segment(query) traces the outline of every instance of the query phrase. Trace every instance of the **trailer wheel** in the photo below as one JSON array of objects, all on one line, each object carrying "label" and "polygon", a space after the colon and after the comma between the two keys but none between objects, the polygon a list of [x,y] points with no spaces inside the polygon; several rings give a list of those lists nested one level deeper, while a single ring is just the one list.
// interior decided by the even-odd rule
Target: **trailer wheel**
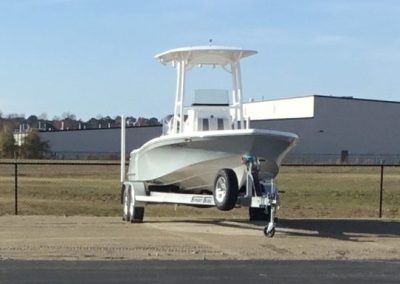
[{"label": "trailer wheel", "polygon": [[264,230],[263,231],[265,236],[270,238],[274,238],[273,237],[275,233],[275,227],[274,227],[270,230],[268,230],[268,226],[265,226]]},{"label": "trailer wheel", "polygon": [[133,215],[131,219],[131,223],[141,223],[143,222],[144,212],[144,207],[134,207],[133,210]]},{"label": "trailer wheel", "polygon": [[217,208],[221,210],[226,211],[230,210],[234,208],[237,201],[238,193],[239,192],[238,187],[238,181],[236,175],[234,171],[230,169],[221,169],[216,176],[214,184],[214,189],[213,194],[215,203]]},{"label": "trailer wheel", "polygon": [[129,211],[131,200],[130,190],[130,186],[124,186],[122,190],[122,220],[125,221],[130,221],[130,216]]}]

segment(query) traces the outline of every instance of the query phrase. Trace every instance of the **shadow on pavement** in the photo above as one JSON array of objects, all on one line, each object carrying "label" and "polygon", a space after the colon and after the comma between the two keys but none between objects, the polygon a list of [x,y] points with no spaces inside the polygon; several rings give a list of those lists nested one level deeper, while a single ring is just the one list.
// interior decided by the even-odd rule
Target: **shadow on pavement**
[{"label": "shadow on pavement", "polygon": [[[378,237],[400,237],[400,221],[390,220],[362,219],[279,219],[277,226],[278,233],[283,228],[284,233],[288,235],[298,236],[321,237],[361,242],[358,238],[366,234],[371,234]],[[152,223],[163,223],[167,222],[178,223],[184,223],[207,224],[225,227],[238,228],[246,230],[262,230],[267,223],[263,221],[250,222],[246,220],[212,219],[199,220],[191,219],[178,219],[180,220],[156,221],[145,221]]]},{"label": "shadow on pavement", "polygon": [[[298,230],[313,231],[318,233],[314,236],[322,237],[337,238],[335,239],[358,241],[351,238],[359,237],[366,234],[372,234],[379,237],[400,237],[400,221],[379,220],[373,219],[297,219],[280,219],[277,227],[282,228]],[[312,234],[293,231],[287,234],[294,235],[302,235],[313,236]]]}]

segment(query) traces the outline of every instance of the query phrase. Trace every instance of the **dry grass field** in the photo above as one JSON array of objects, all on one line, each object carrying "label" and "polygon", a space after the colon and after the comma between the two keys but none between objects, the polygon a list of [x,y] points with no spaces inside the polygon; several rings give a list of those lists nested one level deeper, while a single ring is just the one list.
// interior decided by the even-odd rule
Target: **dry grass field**
[{"label": "dry grass field", "polygon": [[[282,196],[282,209],[280,214],[286,217],[314,217],[355,218],[378,217],[380,182],[380,167],[282,167],[279,178],[280,189],[283,191]],[[399,207],[400,203],[400,167],[384,167],[384,174],[383,217],[388,218],[400,218],[400,213]]]},{"label": "dry grass field", "polygon": [[[120,215],[120,200],[119,167],[111,165],[104,166],[82,165],[19,165],[19,196],[19,214],[28,215],[77,215],[116,216]],[[309,218],[318,217],[343,218],[366,218],[378,216],[380,177],[380,167],[293,167],[283,166],[278,181],[281,192],[281,208],[278,216],[290,218],[303,217]],[[247,210],[243,208],[234,210],[230,212],[221,212],[214,208],[206,209],[199,209],[185,206],[163,205],[151,205],[146,208],[145,216],[151,217],[164,216],[178,217],[189,216],[239,218],[247,218]],[[383,218],[400,218],[400,168],[385,167],[384,180],[384,191]],[[14,165],[0,165],[0,215],[14,214]]]}]

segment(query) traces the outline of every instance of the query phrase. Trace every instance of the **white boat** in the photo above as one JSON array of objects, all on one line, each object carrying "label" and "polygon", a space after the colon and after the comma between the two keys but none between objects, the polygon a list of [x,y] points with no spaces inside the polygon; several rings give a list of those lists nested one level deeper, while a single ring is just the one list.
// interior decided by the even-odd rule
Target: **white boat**
[{"label": "white boat", "polygon": [[[278,173],[280,164],[287,153],[296,143],[298,139],[297,134],[269,130],[251,129],[249,123],[249,117],[244,117],[242,101],[243,97],[240,66],[240,60],[244,58],[257,53],[256,51],[225,47],[206,46],[175,49],[156,55],[156,59],[163,64],[171,63],[177,69],[177,88],[176,92],[174,114],[164,123],[162,136],[149,141],[140,148],[131,152],[128,173],[128,181],[143,183],[148,191],[158,191],[167,190],[179,193],[209,193],[214,195],[215,203],[220,210],[230,210],[235,206],[236,200],[241,191],[246,190],[246,176],[249,169],[249,163],[257,168],[257,179],[273,179]],[[222,67],[232,78],[231,99],[228,90],[196,90],[193,105],[185,106],[185,86],[187,73],[193,68],[205,67],[209,65]]]}]

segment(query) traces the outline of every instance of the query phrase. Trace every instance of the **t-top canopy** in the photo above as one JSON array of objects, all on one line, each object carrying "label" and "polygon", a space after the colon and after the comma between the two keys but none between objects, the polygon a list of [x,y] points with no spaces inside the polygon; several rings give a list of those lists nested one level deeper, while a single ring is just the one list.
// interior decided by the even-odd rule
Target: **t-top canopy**
[{"label": "t-top canopy", "polygon": [[177,61],[185,60],[187,64],[208,64],[225,65],[237,62],[241,59],[255,54],[257,53],[257,51],[251,50],[245,50],[240,48],[232,47],[210,46],[199,46],[197,47],[190,47],[174,49],[166,51],[155,56],[155,58],[159,60],[159,62],[165,64],[170,62]]}]

